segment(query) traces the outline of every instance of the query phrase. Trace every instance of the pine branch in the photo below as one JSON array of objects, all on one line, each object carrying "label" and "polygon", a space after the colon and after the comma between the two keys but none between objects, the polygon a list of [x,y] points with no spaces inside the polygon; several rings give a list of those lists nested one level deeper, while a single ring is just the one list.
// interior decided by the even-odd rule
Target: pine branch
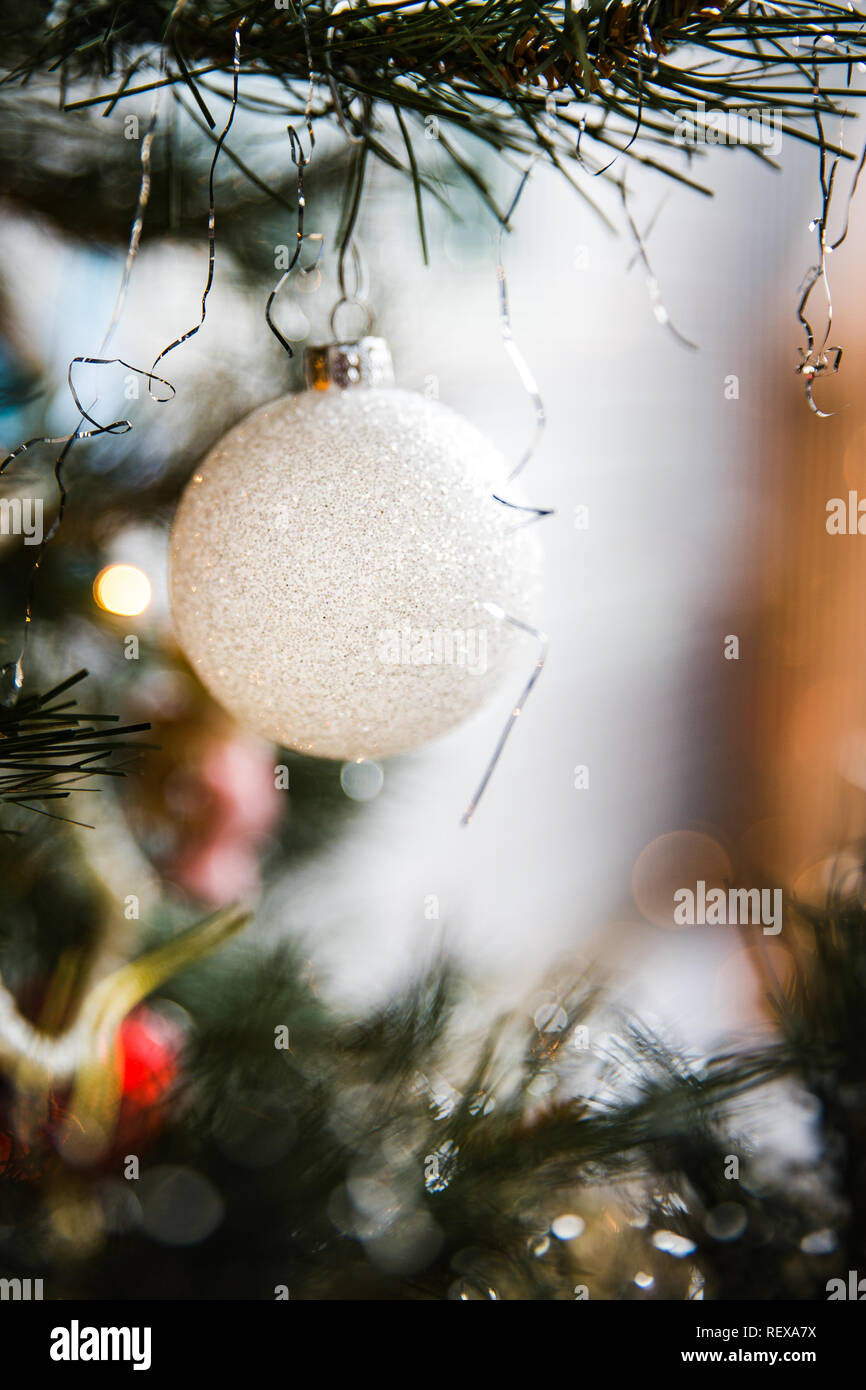
[{"label": "pine branch", "polygon": [[[329,1012],[299,960],[286,948],[266,954],[252,942],[240,942],[165,988],[196,1021],[173,1125],[162,1148],[162,1162],[192,1166],[221,1194],[226,1219],[202,1246],[177,1252],[139,1242],[134,1231],[53,1279],[68,1279],[67,1296],[122,1297],[273,1298],[274,1284],[288,1284],[293,1298],[570,1299],[579,1284],[594,1298],[636,1298],[635,1271],[651,1272],[652,1298],[824,1299],[826,1279],[862,1265],[866,1252],[862,1075],[866,1044],[866,906],[851,896],[830,903],[826,913],[785,922],[797,963],[793,985],[777,999],[780,1027],[777,1035],[699,1063],[642,1028],[619,1022],[619,1037],[605,1036],[603,995],[585,981],[546,1019],[507,1018],[470,1044],[463,1022],[454,1035],[462,983],[443,967],[365,1023],[348,1025]],[[807,1166],[791,1156],[756,1154],[737,1131],[742,1125],[758,1140],[770,1099],[790,1097],[794,1086],[821,1099],[815,1119],[819,1153]],[[15,1193],[21,1256],[0,1236],[0,1256],[15,1268],[52,1257],[41,1244],[39,1207],[23,1222],[20,1186]],[[557,1235],[556,1217],[572,1212],[573,1241]],[[274,1047],[275,1030],[290,1033],[289,1049]],[[84,1180],[99,1194],[99,1168]]]},{"label": "pine branch", "polygon": [[[74,791],[95,790],[84,785],[99,776],[120,777],[125,775],[122,767],[108,764],[110,759],[121,752],[141,751],[147,746],[130,740],[129,736],[149,730],[150,724],[144,723],[104,728],[96,726],[116,724],[117,716],[78,713],[75,701],[61,701],[60,697],[86,677],[87,671],[81,670],[44,694],[35,694],[19,699],[16,704],[0,708],[0,804],[13,805],[50,815],[43,803],[66,800]],[[31,806],[37,800],[41,806]]]},{"label": "pine branch", "polygon": [[[417,164],[402,116],[415,115],[433,132],[441,125],[478,138],[502,154],[541,155],[555,164],[576,157],[593,174],[606,173],[611,151],[647,163],[644,144],[659,143],[680,154],[683,116],[709,107],[733,121],[739,113],[772,117],[793,138],[812,140],[815,113],[843,113],[856,95],[850,84],[852,65],[866,55],[861,15],[828,0],[796,0],[766,8],[737,0],[718,11],[699,0],[647,0],[639,4],[597,0],[580,10],[559,4],[531,5],[525,0],[430,0],[426,3],[354,4],[334,15],[327,0],[285,0],[284,6],[261,0],[239,6],[227,0],[150,0],[107,5],[101,0],[70,0],[46,17],[44,5],[10,6],[0,22],[5,84],[58,74],[65,86],[86,77],[100,90],[66,102],[66,111],[115,106],[160,86],[185,89],[210,128],[214,76],[231,70],[234,28],[242,24],[242,70],[278,78],[287,114],[298,115],[298,93],[309,78],[308,46],[320,98],[313,119],[337,120],[380,157],[396,158],[381,136],[395,110],[416,198],[420,196]],[[561,115],[566,98],[584,107],[579,153],[572,121]],[[653,161],[662,172],[682,175],[675,165]]]}]

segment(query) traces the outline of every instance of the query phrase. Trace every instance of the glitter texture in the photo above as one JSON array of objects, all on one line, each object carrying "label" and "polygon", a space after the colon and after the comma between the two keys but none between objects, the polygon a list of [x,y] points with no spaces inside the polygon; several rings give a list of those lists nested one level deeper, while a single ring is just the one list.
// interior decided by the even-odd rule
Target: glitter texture
[{"label": "glitter texture", "polygon": [[415,747],[445,733],[478,708],[508,673],[516,649],[532,661],[518,632],[483,606],[488,603],[529,622],[538,585],[539,543],[516,512],[493,501],[491,493],[505,484],[504,460],[476,429],[443,405],[402,390],[357,388],[285,397],[254,412],[224,437],[194,473],[179,504],[170,542],[170,600],[178,639],[197,674],[218,701],[240,721],[278,743],[313,755],[343,760],[381,757]]}]

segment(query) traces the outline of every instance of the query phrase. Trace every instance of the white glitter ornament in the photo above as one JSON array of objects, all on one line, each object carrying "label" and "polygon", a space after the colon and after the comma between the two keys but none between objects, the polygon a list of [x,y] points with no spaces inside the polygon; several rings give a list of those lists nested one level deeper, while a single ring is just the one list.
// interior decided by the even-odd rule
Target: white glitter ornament
[{"label": "white glitter ornament", "polygon": [[[195,472],[181,499],[170,539],[170,597],[177,638],[196,672],[215,698],[241,722],[281,745],[339,761],[382,757],[413,748],[445,733],[477,709],[508,673],[515,650],[531,660],[522,638],[501,612],[528,623],[537,587],[538,543],[517,512],[492,499],[507,477],[502,457],[473,426],[442,405],[401,389],[354,384],[286,396],[252,413],[217,444]],[[370,373],[350,366],[347,381],[370,379]],[[341,363],[351,349],[329,349]]]}]

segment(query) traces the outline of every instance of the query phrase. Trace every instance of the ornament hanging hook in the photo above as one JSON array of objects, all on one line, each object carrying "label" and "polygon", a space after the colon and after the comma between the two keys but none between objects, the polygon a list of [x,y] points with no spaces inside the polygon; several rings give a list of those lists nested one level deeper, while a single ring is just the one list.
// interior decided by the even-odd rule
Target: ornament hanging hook
[{"label": "ornament hanging hook", "polygon": [[[337,271],[339,297],[332,310],[329,321],[331,332],[335,339],[368,336],[373,325],[373,313],[367,301],[367,281],[360,249],[355,233],[365,188],[368,148],[366,132],[371,116],[371,103],[365,99],[361,136],[356,149],[341,222]],[[365,317],[361,330],[340,334],[337,324],[338,314],[345,309],[360,309]],[[347,275],[347,262],[352,259],[352,287],[350,291]]]},{"label": "ornament hanging hook", "polygon": [[[352,239],[348,247],[348,253],[351,258],[353,274],[353,289],[348,292],[345,270],[345,253],[341,250],[338,272],[338,281],[340,296],[332,308],[329,318],[330,333],[335,341],[351,338],[363,338],[370,335],[373,324],[373,313],[367,301],[367,281],[360,251],[356,240]],[[338,324],[338,317],[341,311],[360,310],[363,315],[363,325],[348,332],[341,333]]]}]

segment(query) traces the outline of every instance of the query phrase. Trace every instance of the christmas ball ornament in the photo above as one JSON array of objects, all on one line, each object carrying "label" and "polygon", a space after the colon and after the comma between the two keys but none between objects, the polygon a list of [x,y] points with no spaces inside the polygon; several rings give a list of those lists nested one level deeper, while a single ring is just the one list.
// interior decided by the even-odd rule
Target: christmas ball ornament
[{"label": "christmas ball ornament", "polygon": [[390,356],[382,340],[367,339],[358,344],[310,350],[307,361],[309,389],[259,408],[225,436],[197,468],[180,501],[170,543],[170,599],[177,636],[194,669],[216,700],[244,724],[276,742],[311,755],[348,761],[386,756],[418,746],[447,732],[481,705],[507,674],[517,649],[532,660],[509,617],[529,622],[537,586],[538,544],[520,512],[495,500],[507,482],[504,460],[476,428],[439,403],[391,385]]},{"label": "christmas ball ornament", "polygon": [[183,1030],[169,1017],[142,1006],[124,1020],[119,1030],[116,1046],[122,1097],[125,1104],[140,1110],[153,1106],[163,1099],[179,1076],[179,1057],[183,1044]]},{"label": "christmas ball ornament", "polygon": [[118,1110],[114,1122],[108,1154],[124,1154],[156,1139],[168,1117],[172,1098],[181,1075],[181,1060],[186,1039],[182,1022],[168,1014],[142,1004],[123,1020],[115,1041],[115,1062],[120,1093]]}]

